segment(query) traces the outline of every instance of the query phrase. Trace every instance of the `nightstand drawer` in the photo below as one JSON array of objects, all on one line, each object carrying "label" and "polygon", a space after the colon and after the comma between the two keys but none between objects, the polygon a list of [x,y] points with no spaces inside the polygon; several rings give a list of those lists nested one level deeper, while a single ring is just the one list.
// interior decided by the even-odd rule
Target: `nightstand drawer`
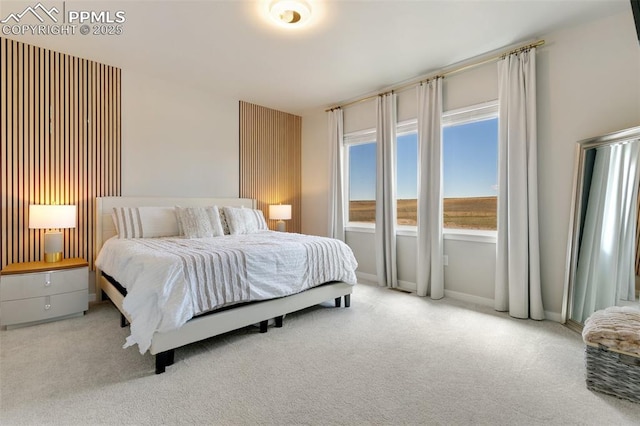
[{"label": "nightstand drawer", "polygon": [[3,275],[0,279],[3,283],[0,287],[0,301],[5,301],[23,299],[33,297],[45,296],[82,290],[87,292],[88,272],[88,267],[86,267],[46,272],[30,273],[9,275]]},{"label": "nightstand drawer", "polygon": [[82,312],[88,310],[88,292],[84,290],[48,296],[30,298],[0,302],[0,325],[4,326],[48,319]]}]

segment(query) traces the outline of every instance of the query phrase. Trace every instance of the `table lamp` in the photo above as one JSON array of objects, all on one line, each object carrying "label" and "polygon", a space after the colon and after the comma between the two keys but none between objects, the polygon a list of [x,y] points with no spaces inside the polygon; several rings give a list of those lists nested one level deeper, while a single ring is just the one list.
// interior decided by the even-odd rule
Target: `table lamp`
[{"label": "table lamp", "polygon": [[269,205],[269,219],[276,220],[278,221],[276,223],[277,231],[286,232],[286,225],[284,220],[291,220],[291,205],[284,205],[280,204],[278,205]]},{"label": "table lamp", "polygon": [[46,229],[44,237],[44,246],[45,262],[58,262],[62,260],[63,254],[63,235],[60,229],[65,228],[76,228],[76,205],[29,205],[29,229]]}]

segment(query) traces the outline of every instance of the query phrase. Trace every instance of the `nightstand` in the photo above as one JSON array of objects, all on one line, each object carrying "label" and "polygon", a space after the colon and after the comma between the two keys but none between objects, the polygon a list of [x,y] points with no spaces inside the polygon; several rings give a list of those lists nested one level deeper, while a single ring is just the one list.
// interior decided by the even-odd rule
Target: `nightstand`
[{"label": "nightstand", "polygon": [[10,329],[14,326],[30,325],[34,323],[55,320],[83,314],[88,308],[88,264],[84,259],[72,258],[53,263],[39,262],[29,262],[9,264],[0,272],[0,326],[6,326]]}]

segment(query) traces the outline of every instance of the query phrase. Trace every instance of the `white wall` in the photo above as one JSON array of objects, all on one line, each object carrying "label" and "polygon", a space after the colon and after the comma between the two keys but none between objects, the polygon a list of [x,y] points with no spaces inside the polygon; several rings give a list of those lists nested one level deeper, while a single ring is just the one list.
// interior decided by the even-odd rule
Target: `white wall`
[{"label": "white wall", "polygon": [[538,65],[538,113],[540,233],[543,292],[543,302],[546,311],[561,312],[562,307],[568,231],[573,181],[573,167],[576,141],[622,129],[640,125],[640,49],[631,12],[625,13],[604,18],[590,24],[564,30],[545,36],[547,45],[540,49]]},{"label": "white wall", "polygon": [[206,196],[237,197],[239,193],[239,125],[238,100],[216,97],[209,93],[197,90],[181,82],[157,80],[129,69],[122,69],[122,116],[127,118],[123,120],[122,137],[122,194],[129,196],[139,195],[158,196]]},{"label": "white wall", "polygon": [[[303,191],[302,200],[302,232],[308,234],[326,236],[328,231],[328,191],[330,167],[330,154],[326,145],[328,136],[328,121],[323,111],[322,113],[304,117],[302,121],[302,158],[301,179]],[[315,143],[307,143],[312,140]]]},{"label": "white wall", "polygon": [[[547,43],[538,50],[538,135],[541,268],[544,307],[551,319],[559,320],[562,308],[566,253],[572,184],[575,141],[629,127],[640,125],[640,51],[630,10],[626,13],[606,17],[590,23],[541,36]],[[493,284],[495,273],[495,244],[446,240],[444,253],[449,255],[449,265],[445,270],[445,289],[451,294],[466,296],[481,303],[493,299]],[[303,232],[325,235],[326,223],[315,223],[321,216],[306,217],[305,212],[327,211],[328,172],[325,167],[319,167],[318,159],[328,159],[326,114],[323,110],[303,116],[303,170],[315,170],[303,174]],[[497,98],[497,75],[494,64],[445,78],[444,97],[445,109],[453,109]],[[373,234],[347,234],[347,240],[353,247],[360,265],[359,271],[375,275]],[[375,126],[375,107],[373,102],[365,102],[345,110],[345,132]],[[415,96],[415,92],[400,92],[399,120],[416,116],[409,96]],[[403,259],[399,273],[401,280],[415,277],[415,265]],[[406,257],[411,250],[410,237],[401,237],[398,250]],[[313,194],[307,195],[307,187],[313,187]],[[310,122],[313,128],[307,131]]]}]

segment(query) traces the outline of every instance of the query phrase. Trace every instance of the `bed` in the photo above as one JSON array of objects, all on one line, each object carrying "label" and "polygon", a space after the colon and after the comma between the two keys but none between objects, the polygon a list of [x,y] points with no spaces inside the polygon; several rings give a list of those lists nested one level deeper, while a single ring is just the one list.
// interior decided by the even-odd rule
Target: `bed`
[{"label": "bed", "polygon": [[[122,221],[132,210],[171,209],[202,212],[205,207],[210,214],[212,205],[246,214],[256,208],[255,200],[238,198],[156,198],[134,197],[98,197],[96,201],[96,275],[96,298],[109,298],[122,314],[122,325],[130,323],[132,332],[124,347],[138,344],[141,353],[148,351],[155,356],[156,374],[163,373],[168,365],[173,365],[175,348],[258,323],[262,332],[267,332],[267,322],[274,319],[276,327],[281,327],[286,314],[331,300],[335,300],[335,307],[350,306],[350,298],[355,282],[355,259],[346,245],[335,240],[270,231],[262,229],[243,235],[189,239],[185,237],[166,236],[145,225],[145,236],[141,230],[129,229]],[[248,263],[245,281],[259,281],[257,273],[269,278],[271,291],[252,288],[244,292],[246,296],[211,302],[201,301],[195,296],[183,303],[176,313],[172,310],[165,325],[166,304],[159,302],[173,296],[190,270],[203,269],[199,266],[177,271],[178,265],[194,253],[231,243],[237,239],[240,248],[233,248],[232,253],[243,249],[242,262],[264,256],[257,251],[258,246],[272,247],[269,252],[289,253],[288,249],[274,250],[272,244],[281,239],[291,247],[304,246],[309,254],[319,245],[336,246],[334,257],[344,258],[343,271],[327,273],[318,270],[318,266],[306,266],[304,286],[281,289],[273,279],[289,281],[288,268],[281,268],[282,276],[255,267]],[[113,269],[114,258],[125,265],[121,270]],[[146,250],[168,247],[161,255]],[[143,270],[153,270],[151,274],[138,281],[138,276],[143,276]],[[298,259],[291,270],[304,268]],[[189,283],[192,289],[203,287],[202,283]],[[187,235],[192,231],[181,227],[179,234]],[[197,250],[184,255],[180,256],[181,250]],[[140,337],[139,330],[145,330],[147,338]],[[137,234],[129,239],[122,236],[127,233]],[[127,252],[127,244],[132,246],[131,253]],[[306,275],[312,275],[314,280],[323,282],[316,283]],[[157,266],[147,267],[152,260]],[[144,296],[152,291],[155,297]],[[127,213],[116,217],[120,210]],[[319,257],[328,257],[323,251]],[[331,274],[342,278],[337,281]],[[175,283],[175,275],[181,278]],[[150,281],[154,284],[141,284]],[[116,228],[118,222],[120,234]],[[190,291],[180,290],[185,294]]]}]

